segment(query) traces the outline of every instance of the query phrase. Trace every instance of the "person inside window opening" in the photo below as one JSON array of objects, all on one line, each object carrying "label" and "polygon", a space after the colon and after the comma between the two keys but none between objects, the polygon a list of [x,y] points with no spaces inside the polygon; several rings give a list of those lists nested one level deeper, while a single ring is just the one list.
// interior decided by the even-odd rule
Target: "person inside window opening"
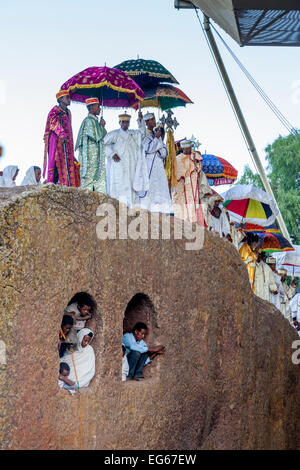
[{"label": "person inside window opening", "polygon": [[67,353],[61,358],[61,362],[67,363],[70,369],[70,373],[68,379],[76,383],[78,389],[88,386],[95,374],[95,356],[93,348],[90,344],[94,336],[93,332],[87,328],[82,328],[77,334],[77,350],[71,353]]},{"label": "person inside window opening", "polygon": [[72,316],[68,315],[64,315],[62,321],[59,333],[59,341],[58,345],[59,357],[61,357],[65,354],[66,350],[70,348],[71,343],[69,334],[73,326],[74,322]]},{"label": "person inside window opening", "polygon": [[75,381],[70,380],[69,377],[70,373],[70,369],[69,365],[65,362],[61,362],[60,364],[59,371],[59,378],[58,383],[60,388],[66,389],[70,391],[71,393],[75,390],[76,386],[76,385]]},{"label": "person inside window opening", "polygon": [[97,308],[97,304],[93,298],[89,293],[85,292],[77,292],[72,298],[65,309],[64,313],[73,317],[74,321],[74,327],[75,333],[86,327],[92,329],[94,332],[96,325],[93,316]]},{"label": "person inside window opening", "polygon": [[144,367],[156,356],[165,352],[165,346],[161,345],[148,347],[144,339],[147,336],[148,328],[146,324],[142,322],[137,322],[130,333],[124,333],[122,341],[126,349],[126,354],[129,366],[129,372],[127,378],[129,381],[130,379],[139,380],[144,379],[143,372]]}]

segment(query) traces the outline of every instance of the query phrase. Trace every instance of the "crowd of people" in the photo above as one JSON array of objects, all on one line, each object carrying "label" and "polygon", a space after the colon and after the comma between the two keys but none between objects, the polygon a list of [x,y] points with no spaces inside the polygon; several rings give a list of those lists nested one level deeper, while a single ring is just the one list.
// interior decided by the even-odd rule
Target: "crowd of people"
[{"label": "crowd of people", "polygon": [[247,268],[250,285],[253,292],[259,297],[272,303],[295,328],[300,333],[300,309],[298,304],[300,304],[300,295],[296,293],[296,286],[294,277],[292,276],[290,284],[287,283],[287,270],[282,268],[276,270],[276,258],[269,256],[259,250],[259,239],[258,235],[251,233],[247,233],[241,241],[239,245],[239,253]]},{"label": "crowd of people", "polygon": [[[86,98],[87,115],[81,124],[74,149],[71,114],[68,108],[71,101],[67,91],[61,91],[56,95],[57,103],[48,114],[44,137],[45,147],[43,173],[44,182],[84,188],[107,194],[131,207],[140,207],[149,211],[169,214],[191,222],[195,222],[225,238],[235,246],[247,267],[251,289],[257,296],[274,304],[291,324],[300,332],[300,315],[294,278],[288,286],[286,282],[287,274],[285,270],[276,271],[276,259],[260,252],[258,236],[236,228],[230,220],[228,213],[222,205],[223,199],[210,186],[202,168],[202,157],[200,152],[193,149],[193,141],[185,139],[180,142],[176,159],[176,185],[170,188],[165,169],[165,162],[169,152],[164,141],[165,133],[163,125],[156,122],[155,115],[149,112],[144,115],[139,110],[136,130],[130,129],[131,116],[125,113],[119,115],[119,128],[108,133],[105,128],[105,119],[99,118],[101,107],[98,98]],[[59,354],[62,362],[60,380],[64,388],[74,387],[75,375],[72,363],[78,360],[79,386],[87,386],[94,373],[94,358],[90,344],[93,338],[93,311],[95,307],[91,299],[85,298],[86,304],[82,305],[75,297],[65,311],[60,332]],[[123,363],[128,372],[128,378],[141,379],[142,369],[155,355],[164,353],[164,349],[151,348],[147,346],[143,339],[147,332],[147,325],[138,322],[132,332],[123,336]],[[17,166],[11,165],[0,172],[0,187],[13,187],[19,170]],[[41,185],[42,170],[37,166],[30,166],[21,185]],[[89,362],[89,373],[81,378],[81,360]],[[70,343],[74,349],[74,353],[70,355]],[[74,151],[78,151],[78,161],[74,155]]]},{"label": "crowd of people", "polygon": [[[185,139],[180,142],[177,158],[177,185],[170,189],[164,166],[168,152],[164,139],[165,135],[164,127],[157,122],[153,113],[148,113],[143,116],[142,111],[138,113],[138,130],[129,129],[131,117],[126,113],[119,115],[120,128],[107,133],[104,118],[98,119],[100,112],[100,104],[98,98],[86,98],[87,115],[81,124],[74,149],[71,114],[68,108],[71,102],[68,92],[60,91],[57,95],[58,104],[52,108],[48,115],[44,137],[45,145],[43,174],[44,182],[85,188],[107,194],[131,207],[137,206],[150,211],[168,214],[200,224],[209,229],[218,232],[221,236],[233,241],[227,215],[220,205],[222,199],[210,186],[202,169],[202,157],[200,151],[193,151],[193,142]],[[0,176],[0,187],[13,187],[19,170],[17,166],[12,165],[5,168]],[[41,168],[32,165],[20,185],[41,185]],[[74,155],[74,151],[78,151],[78,161]]]},{"label": "crowd of people", "polygon": [[[58,383],[59,387],[63,389],[69,390],[71,394],[82,388],[88,387],[95,374],[95,355],[91,343],[94,337],[96,329],[96,321],[95,317],[97,309],[97,304],[91,295],[86,292],[77,292],[70,301],[64,311],[61,323],[58,340],[58,353],[60,360]],[[148,346],[145,340],[148,333],[148,326],[142,322],[137,322],[134,326],[131,332],[127,332],[123,335],[122,342],[122,381],[131,380],[140,380],[144,379],[143,371],[145,366],[150,363],[156,356],[165,353],[165,346],[161,345],[155,346]]]}]

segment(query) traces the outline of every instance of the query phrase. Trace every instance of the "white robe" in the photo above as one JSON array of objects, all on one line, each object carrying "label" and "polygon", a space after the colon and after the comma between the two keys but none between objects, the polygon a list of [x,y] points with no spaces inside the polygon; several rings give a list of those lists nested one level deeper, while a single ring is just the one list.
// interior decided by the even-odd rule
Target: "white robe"
[{"label": "white robe", "polygon": [[218,233],[222,239],[224,232],[224,236],[225,236],[231,233],[230,226],[227,216],[224,210],[220,207],[221,213],[219,218],[214,217],[214,216],[210,211],[210,230],[212,230]]},{"label": "white robe", "polygon": [[284,316],[292,323],[292,318],[290,306],[289,302],[295,294],[296,290],[297,289],[290,286],[283,282],[282,283],[283,294],[281,294],[281,311]]},{"label": "white robe", "polygon": [[13,178],[18,168],[18,167],[14,165],[10,165],[10,166],[5,167],[3,171],[3,176],[0,177],[0,187],[12,187],[16,186],[16,184],[14,180],[13,182]]},{"label": "white robe", "polygon": [[298,322],[300,322],[300,293],[296,294],[290,302],[290,306],[292,317],[297,319]]},{"label": "white robe", "polygon": [[21,186],[28,185],[40,185],[41,183],[41,181],[37,182],[36,179],[35,171],[34,170],[34,166],[31,166],[27,171],[25,176],[21,184]]},{"label": "white robe", "polygon": [[273,272],[274,278],[277,288],[278,294],[276,295],[271,293],[270,296],[270,302],[274,304],[277,308],[277,309],[281,311],[281,296],[283,292],[281,278],[277,273]]},{"label": "white robe", "polygon": [[[139,204],[139,199],[138,192],[143,192],[148,190],[149,186],[149,181],[147,165],[143,151],[142,145],[143,129],[139,130],[127,130],[119,129],[110,132],[104,137],[105,150],[107,161],[107,191],[110,196],[126,204],[130,207]],[[116,153],[119,157],[121,161],[115,162],[112,158]]]},{"label": "white robe", "polygon": [[[255,294],[262,299],[271,302],[271,296],[276,290],[277,292],[277,287],[272,269],[264,262],[260,261],[259,263],[256,263],[255,276]],[[273,295],[274,299],[277,296]],[[276,295],[279,297],[279,294]]]},{"label": "white robe", "polygon": [[147,163],[149,176],[149,189],[145,194],[140,194],[140,204],[142,208],[152,212],[171,213],[173,212],[172,203],[169,190],[168,182],[164,167],[164,162],[168,154],[167,148],[161,137],[157,138],[153,136],[148,130],[143,140],[143,148]]},{"label": "white robe", "polygon": [[129,366],[128,362],[127,357],[125,354],[122,359],[122,381],[126,381],[129,371]]},{"label": "white robe", "polygon": [[[88,387],[91,380],[95,374],[95,356],[93,348],[89,345],[83,348],[82,348],[81,344],[83,337],[92,331],[87,328],[83,328],[77,333],[78,339],[78,350],[71,354],[67,351],[64,355],[60,360],[60,362],[65,362],[69,365],[70,369],[69,379],[77,383],[79,382],[79,388]],[[74,360],[76,370],[76,374],[74,369],[73,360]]]}]

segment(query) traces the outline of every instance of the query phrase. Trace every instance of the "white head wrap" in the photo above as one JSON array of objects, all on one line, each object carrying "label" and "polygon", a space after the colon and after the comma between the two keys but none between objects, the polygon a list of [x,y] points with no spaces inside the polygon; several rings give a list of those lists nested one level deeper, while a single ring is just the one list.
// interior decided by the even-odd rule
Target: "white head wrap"
[{"label": "white head wrap", "polygon": [[28,185],[37,185],[41,184],[41,181],[37,182],[36,179],[35,173],[34,166],[31,166],[27,171],[25,176],[21,184],[21,186]]},{"label": "white head wrap", "polygon": [[183,148],[188,148],[193,147],[193,142],[190,140],[185,139],[180,142],[180,147]]},{"label": "white head wrap", "polygon": [[[91,380],[95,374],[95,355],[92,346],[88,345],[83,348],[81,343],[85,335],[93,332],[89,328],[84,328],[77,333],[78,341],[78,350],[74,351],[73,355],[66,353],[60,360],[60,362],[66,362],[70,368],[70,372],[69,379],[77,383],[76,375],[77,376],[80,388],[88,386]],[[74,360],[76,370],[76,374],[74,369],[73,360]]]},{"label": "white head wrap", "polygon": [[12,187],[16,186],[15,180],[14,182],[13,180],[13,176],[14,178],[15,174],[18,169],[18,167],[14,165],[10,165],[10,166],[5,167],[3,171],[3,175],[1,179],[1,186],[4,187]]},{"label": "white head wrap", "polygon": [[144,120],[145,121],[146,121],[155,117],[154,113],[149,113],[151,112],[147,113],[146,113],[143,118]]}]

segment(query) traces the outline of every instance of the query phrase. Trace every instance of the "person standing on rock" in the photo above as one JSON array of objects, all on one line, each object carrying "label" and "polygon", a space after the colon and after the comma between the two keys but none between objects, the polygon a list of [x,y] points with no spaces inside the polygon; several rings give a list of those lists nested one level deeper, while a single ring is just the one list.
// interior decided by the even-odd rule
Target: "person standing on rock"
[{"label": "person standing on rock", "polygon": [[274,257],[270,256],[266,258],[266,262],[269,266],[273,272],[275,282],[277,286],[277,290],[275,294],[271,294],[270,298],[270,302],[274,304],[277,308],[277,309],[281,311],[281,296],[285,295],[284,294],[284,291],[282,286],[281,277],[277,274],[276,269],[276,260]]},{"label": "person standing on rock", "polygon": [[196,222],[207,228],[208,202],[212,195],[212,191],[209,185],[206,177],[202,169],[202,157],[200,152],[192,150],[193,141],[184,139],[180,144],[182,151],[177,157],[177,168],[176,172],[177,184],[173,189],[172,195],[172,199],[174,206],[174,213],[175,217],[185,219],[191,222]]},{"label": "person standing on rock", "polygon": [[275,280],[273,272],[269,266],[264,262],[262,253],[259,253],[256,261],[255,276],[254,284],[255,288],[255,294],[262,299],[271,302],[272,295],[274,296],[278,294],[277,286]]},{"label": "person standing on rock", "polygon": [[156,121],[154,113],[148,113],[143,117],[147,127],[147,131],[143,139],[143,148],[145,157],[147,162],[149,178],[149,190],[142,194],[140,194],[140,204],[141,208],[154,212],[166,213],[168,214],[173,213],[172,201],[170,195],[168,182],[164,166],[168,151],[163,139],[164,130],[161,126],[156,127]]},{"label": "person standing on rock", "polygon": [[106,134],[105,125],[105,121],[101,117],[100,124],[97,117],[100,113],[100,103],[98,98],[88,98],[86,101],[88,111],[88,115],[83,121],[80,128],[76,142],[75,151],[79,149],[79,156],[78,160],[81,166],[80,168],[81,186],[85,188],[106,194],[107,190],[106,183],[106,171],[104,147],[103,140]]},{"label": "person standing on rock", "polygon": [[46,182],[68,186],[78,186],[78,182],[76,178],[76,163],[74,155],[73,135],[71,121],[71,113],[68,109],[70,102],[70,97],[68,91],[61,91],[55,95],[59,104],[52,108],[48,115],[44,137],[45,146],[44,157],[43,178],[45,178],[46,170],[48,166]]},{"label": "person standing on rock", "polygon": [[255,294],[255,279],[256,261],[258,257],[259,242],[259,238],[256,234],[248,233],[242,240],[242,244],[239,250],[239,253],[242,260],[246,265],[251,288]]},{"label": "person standing on rock", "polygon": [[149,181],[147,165],[142,147],[142,140],[146,131],[144,123],[142,122],[143,114],[139,112],[139,130],[129,130],[131,116],[126,114],[119,115],[120,129],[109,132],[104,139],[107,162],[107,191],[110,196],[126,204],[131,207],[139,204],[139,193],[149,189]]}]

